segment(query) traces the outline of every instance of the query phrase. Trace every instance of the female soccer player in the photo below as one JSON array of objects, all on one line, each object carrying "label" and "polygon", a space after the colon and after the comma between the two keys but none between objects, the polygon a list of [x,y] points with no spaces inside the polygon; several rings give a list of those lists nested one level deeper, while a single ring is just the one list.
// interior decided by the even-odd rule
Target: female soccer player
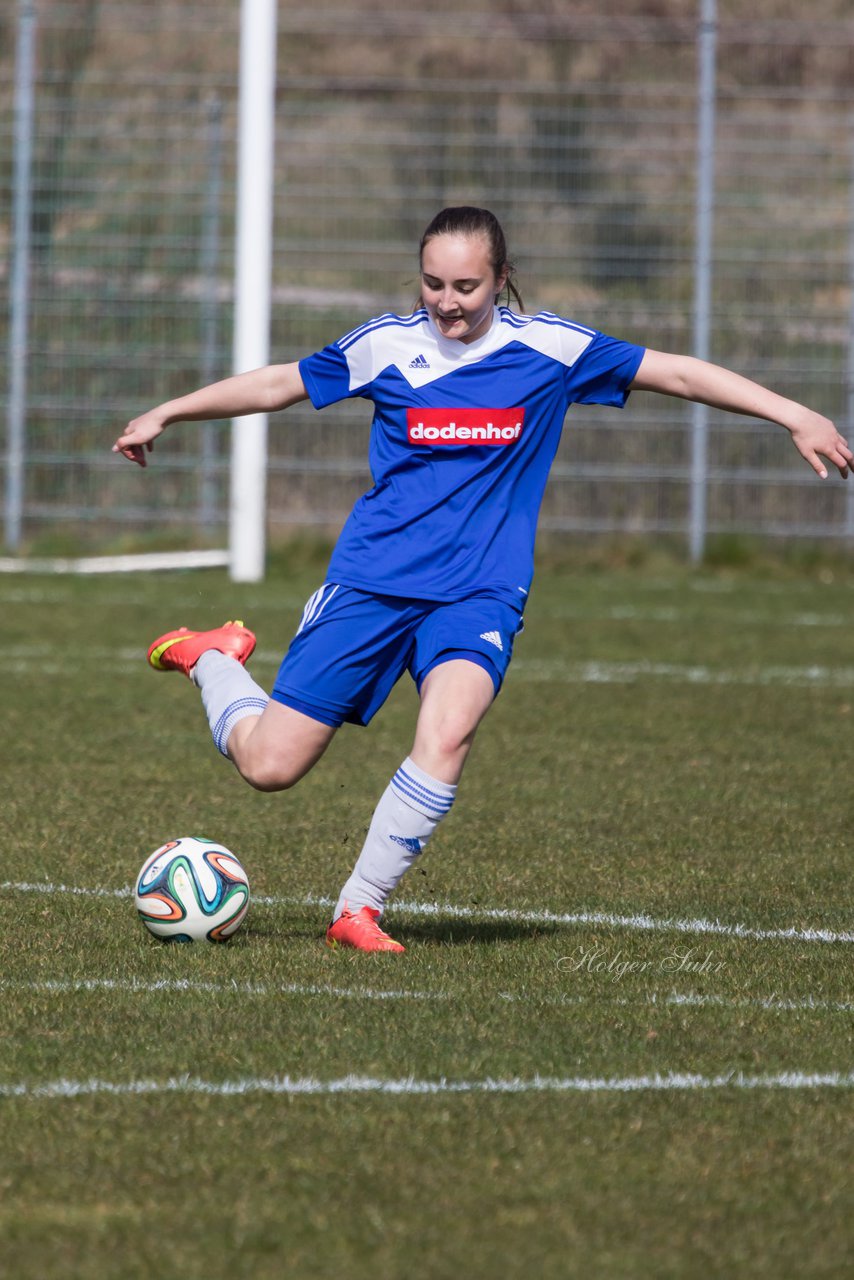
[{"label": "female soccer player", "polygon": [[[421,304],[411,316],[381,315],[307,359],[235,376],[154,408],[131,422],[112,448],[140,465],[166,427],[183,420],[208,420],[284,409],[308,398],[317,409],[347,397],[365,397],[375,405],[370,450],[374,487],[356,503],[334,550],[325,583],[311,597],[268,697],[243,666],[256,645],[253,633],[236,621],[203,633],[180,628],[156,639],[147,653],[152,668],[183,671],[200,690],[215,744],[253,787],[268,791],[290,788],[317,762],[343,721],[367,725],[404,671],[409,670],[421,697],[413,746],[377,804],[364,846],[336,905],[326,942],[368,951],[404,951],[379,925],[385,902],[451,807],[474,735],[503,681],[530,586],[537,515],[566,412],[572,403],[623,405],[631,390],[653,391],[780,423],[789,430],[796,448],[823,479],[825,458],[845,476],[854,456],[832,421],[728,370],[689,357],[640,348],[546,312],[523,315],[500,223],[486,209],[459,207],[442,210],[425,231],[420,248]],[[521,309],[497,305],[504,291]]]}]

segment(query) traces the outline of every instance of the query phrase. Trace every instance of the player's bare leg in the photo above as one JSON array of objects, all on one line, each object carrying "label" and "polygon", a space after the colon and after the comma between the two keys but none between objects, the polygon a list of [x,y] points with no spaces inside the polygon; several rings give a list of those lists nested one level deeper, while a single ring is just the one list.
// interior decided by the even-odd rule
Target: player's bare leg
[{"label": "player's bare leg", "polygon": [[337,730],[311,718],[292,708],[271,700],[259,716],[248,716],[237,722],[227,739],[227,753],[244,779],[258,790],[268,791],[284,790],[292,786],[310,770],[323,754]]},{"label": "player's bare leg", "polygon": [[363,950],[401,951],[405,950],[378,927],[384,903],[453,805],[458,782],[477,729],[495,696],[494,682],[483,668],[464,659],[452,659],[431,670],[421,686],[421,705],[412,752],[397,771],[376,808],[365,843],[351,875],[341,892],[326,939],[333,946],[348,946]]},{"label": "player's bare leg", "polygon": [[295,784],[320,758],[334,735],[335,729],[270,699],[244,667],[255,648],[255,635],[241,622],[230,622],[210,631],[193,631],[183,627],[159,637],[148,649],[148,662],[156,671],[179,671],[199,688],[215,744],[222,754],[231,759],[243,777],[257,789],[267,791],[284,790]]},{"label": "player's bare leg", "polygon": [[440,780],[453,785],[458,782],[479,725],[494,700],[495,688],[491,677],[482,667],[464,659],[452,659],[431,670],[422,684],[420,709],[414,743],[410,758],[423,770]]}]

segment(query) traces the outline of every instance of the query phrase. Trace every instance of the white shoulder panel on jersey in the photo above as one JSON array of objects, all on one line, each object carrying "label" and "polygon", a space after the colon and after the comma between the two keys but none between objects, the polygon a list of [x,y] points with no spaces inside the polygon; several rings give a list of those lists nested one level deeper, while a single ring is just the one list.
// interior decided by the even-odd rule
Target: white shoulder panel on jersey
[{"label": "white shoulder panel on jersey", "polygon": [[338,345],[346,359],[350,374],[350,391],[367,386],[385,369],[395,365],[407,376],[407,364],[417,358],[420,345],[428,344],[432,341],[426,311],[420,309],[409,316],[386,314],[361,326],[340,340]]},{"label": "white shoulder panel on jersey", "polygon": [[409,316],[383,315],[354,330],[338,343],[350,369],[350,391],[369,385],[385,369],[395,367],[413,388],[424,386],[468,365],[477,363],[512,343],[519,343],[570,368],[595,338],[595,331],[573,323],[545,311],[532,317],[521,315],[503,307],[497,309],[495,323],[481,339],[469,344],[442,339],[430,323],[426,311],[422,309]]},{"label": "white shoulder panel on jersey", "polygon": [[541,312],[531,317],[513,312],[507,308],[499,308],[503,327],[510,332],[507,341],[516,341],[568,367],[574,365],[596,336],[596,331],[566,320],[550,312]]}]

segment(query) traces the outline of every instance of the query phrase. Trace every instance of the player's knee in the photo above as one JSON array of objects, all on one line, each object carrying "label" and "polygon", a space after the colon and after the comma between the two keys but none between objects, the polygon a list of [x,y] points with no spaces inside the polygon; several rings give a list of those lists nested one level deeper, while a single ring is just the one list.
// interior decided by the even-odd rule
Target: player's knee
[{"label": "player's knee", "polygon": [[476,726],[472,725],[470,718],[451,709],[441,716],[432,729],[430,736],[433,750],[438,756],[452,759],[468,749],[474,736]]},{"label": "player's knee", "polygon": [[290,789],[303,774],[288,767],[285,763],[268,758],[244,760],[238,763],[239,772],[246,782],[260,792],[276,792]]},{"label": "player's knee", "polygon": [[281,791],[291,788],[311,769],[324,752],[335,732],[334,728],[312,726],[310,734],[260,734],[257,730],[241,740],[232,735],[228,744],[229,755],[243,778],[255,789],[266,792]]}]

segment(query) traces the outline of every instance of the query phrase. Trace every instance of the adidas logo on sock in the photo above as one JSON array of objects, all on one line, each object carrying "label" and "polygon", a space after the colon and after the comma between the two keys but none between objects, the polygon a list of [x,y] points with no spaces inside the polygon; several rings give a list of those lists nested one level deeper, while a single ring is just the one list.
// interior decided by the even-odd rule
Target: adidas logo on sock
[{"label": "adidas logo on sock", "polygon": [[503,645],[500,633],[496,631],[490,631],[481,634],[480,638],[495,646],[499,651],[503,652]]},{"label": "adidas logo on sock", "polygon": [[393,834],[390,834],[389,839],[403,848],[408,852],[415,854],[419,854],[423,846],[421,841],[416,838],[408,838]]},{"label": "adidas logo on sock", "polygon": [[420,369],[418,370],[430,369],[430,365],[423,354],[419,354],[416,358],[411,361],[408,367],[411,369]]}]

